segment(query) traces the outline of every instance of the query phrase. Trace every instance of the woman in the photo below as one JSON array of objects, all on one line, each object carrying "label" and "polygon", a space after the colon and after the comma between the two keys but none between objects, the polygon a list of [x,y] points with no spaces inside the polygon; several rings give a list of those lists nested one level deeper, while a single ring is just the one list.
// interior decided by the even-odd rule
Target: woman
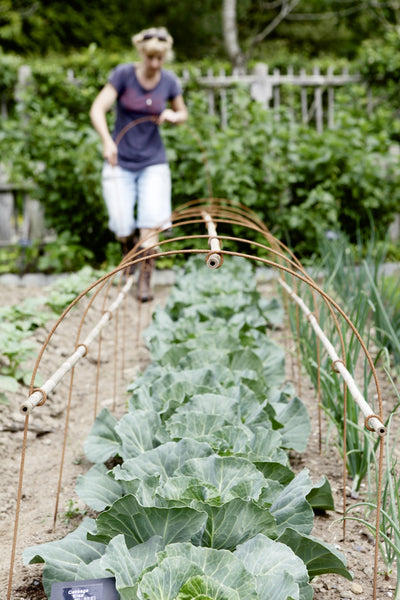
[{"label": "woman", "polygon": [[[132,41],[139,53],[140,62],[121,64],[113,70],[107,83],[93,102],[90,112],[91,120],[102,141],[105,161],[102,174],[103,193],[109,216],[109,227],[120,241],[125,255],[133,246],[135,229],[139,229],[140,245],[148,255],[155,254],[159,236],[151,230],[160,226],[169,228],[171,209],[171,178],[164,147],[158,126],[164,123],[184,123],[188,115],[180,85],[175,75],[162,67],[172,48],[173,40],[165,28],[149,28],[132,37]],[[154,258],[142,262],[142,271],[139,281],[138,299],[142,301],[151,300],[150,278],[154,263]],[[116,121],[113,134],[109,132],[106,115],[116,101],[117,105]]]}]

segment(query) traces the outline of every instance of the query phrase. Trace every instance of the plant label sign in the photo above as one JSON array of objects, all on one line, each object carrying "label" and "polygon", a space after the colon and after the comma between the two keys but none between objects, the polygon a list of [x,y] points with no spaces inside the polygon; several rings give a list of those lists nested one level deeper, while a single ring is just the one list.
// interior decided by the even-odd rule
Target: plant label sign
[{"label": "plant label sign", "polygon": [[110,578],[94,579],[77,581],[53,583],[51,589],[51,600],[119,600],[119,595],[115,586],[115,578]]}]

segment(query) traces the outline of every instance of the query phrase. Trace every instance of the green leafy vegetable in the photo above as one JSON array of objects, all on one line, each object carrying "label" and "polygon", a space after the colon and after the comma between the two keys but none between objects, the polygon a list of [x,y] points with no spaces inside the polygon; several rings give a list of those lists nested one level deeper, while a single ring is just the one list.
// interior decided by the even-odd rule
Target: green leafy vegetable
[{"label": "green leafy vegetable", "polygon": [[[329,484],[325,478],[314,485],[306,468],[296,475],[290,467],[288,450],[304,451],[311,426],[303,403],[284,382],[283,350],[266,338],[267,322],[262,310],[272,305],[275,318],[279,311],[274,303],[262,303],[245,265],[246,283],[241,286],[232,274],[241,278],[237,260],[226,261],[213,290],[197,259],[192,261],[172,292],[164,312],[158,309],[145,336],[157,359],[131,384],[128,412],[118,421],[105,409],[101,411],[85,444],[86,456],[95,463],[87,474],[78,478],[77,492],[90,507],[101,512],[93,522],[78,529],[73,537],[25,551],[26,562],[45,561],[45,588],[53,581],[114,575],[119,594],[123,600],[140,598],[182,600],[189,598],[231,600],[253,599],[308,600],[312,598],[311,578],[323,572],[335,572],[351,579],[343,557],[331,547],[311,537],[315,509],[328,510],[334,506]],[[69,560],[67,549],[75,544],[74,559],[63,572],[62,559]],[[122,462],[109,470],[102,464],[114,455]]]}]

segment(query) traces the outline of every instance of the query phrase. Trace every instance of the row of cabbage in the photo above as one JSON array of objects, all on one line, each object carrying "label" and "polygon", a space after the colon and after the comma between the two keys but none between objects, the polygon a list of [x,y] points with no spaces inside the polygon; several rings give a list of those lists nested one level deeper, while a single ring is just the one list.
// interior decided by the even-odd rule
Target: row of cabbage
[{"label": "row of cabbage", "polygon": [[25,549],[25,563],[44,562],[43,581],[46,593],[50,597],[51,583],[113,577],[121,599],[167,600],[197,598],[225,600],[277,599],[309,600],[313,597],[312,578],[330,571],[351,579],[344,557],[331,546],[311,535],[315,511],[334,508],[329,482],[324,477],[314,485],[306,468],[296,474],[290,466],[289,451],[302,452],[306,447],[311,425],[305,406],[285,381],[284,351],[268,337],[268,330],[282,323],[282,309],[278,299],[266,300],[259,295],[252,266],[242,259],[228,259],[219,271],[210,271],[199,256],[190,259],[172,291],[165,308],[157,308],[145,336],[153,361],[130,386],[128,412],[118,421],[106,408],[100,413],[85,444],[85,453],[94,466],[77,480],[77,494],[97,513],[97,518],[85,518],[77,529],[61,540]]}]

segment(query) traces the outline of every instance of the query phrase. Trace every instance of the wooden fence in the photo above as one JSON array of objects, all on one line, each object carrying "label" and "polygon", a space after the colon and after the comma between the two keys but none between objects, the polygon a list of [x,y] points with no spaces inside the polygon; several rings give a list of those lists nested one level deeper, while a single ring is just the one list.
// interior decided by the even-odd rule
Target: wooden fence
[{"label": "wooden fence", "polygon": [[[278,109],[286,104],[287,98],[282,98],[281,90],[285,86],[290,86],[293,100],[293,96],[298,95],[301,121],[306,124],[314,123],[318,131],[322,132],[324,127],[332,128],[335,124],[334,114],[335,110],[335,92],[337,88],[360,82],[362,78],[357,74],[349,74],[348,69],[343,69],[340,74],[335,73],[332,65],[324,73],[316,66],[311,73],[307,73],[305,69],[300,69],[297,74],[292,67],[288,67],[285,73],[278,69],[274,69],[271,73],[267,64],[263,63],[258,63],[251,72],[236,70],[229,76],[223,69],[217,75],[210,68],[204,76],[199,69],[194,75],[195,81],[206,90],[210,115],[219,114],[222,127],[227,126],[227,110],[229,99],[229,92],[234,93],[236,86],[244,86],[248,88],[252,98],[260,103],[266,108],[273,108]],[[18,79],[14,97],[16,102],[23,103],[23,90],[31,81],[30,66],[24,65],[19,68]],[[184,70],[180,78],[184,88],[194,77],[188,70]],[[73,85],[77,85],[79,81],[75,76],[72,69],[67,69],[66,80]],[[0,101],[0,113],[3,118],[7,118],[7,104],[4,96]],[[298,116],[293,110],[293,120]]]},{"label": "wooden fence", "polygon": [[[324,127],[333,128],[335,124],[335,90],[340,87],[359,82],[362,78],[357,74],[351,74],[344,68],[340,74],[334,74],[334,67],[329,67],[325,73],[321,73],[320,68],[316,67],[308,74],[304,68],[297,73],[290,66],[285,73],[276,68],[270,73],[267,63],[258,63],[251,73],[235,71],[232,75],[228,75],[222,70],[216,76],[211,69],[203,76],[199,71],[195,76],[195,80],[207,91],[209,111],[212,115],[219,114],[222,127],[227,125],[228,90],[232,90],[239,85],[248,87],[252,98],[260,103],[266,108],[278,109],[283,106],[281,90],[285,86],[290,86],[292,94],[299,94],[300,119],[305,125],[314,122],[318,131],[322,132]],[[181,80],[183,85],[193,78],[188,71],[184,71]],[[294,120],[297,114],[291,109],[291,115]]]}]

